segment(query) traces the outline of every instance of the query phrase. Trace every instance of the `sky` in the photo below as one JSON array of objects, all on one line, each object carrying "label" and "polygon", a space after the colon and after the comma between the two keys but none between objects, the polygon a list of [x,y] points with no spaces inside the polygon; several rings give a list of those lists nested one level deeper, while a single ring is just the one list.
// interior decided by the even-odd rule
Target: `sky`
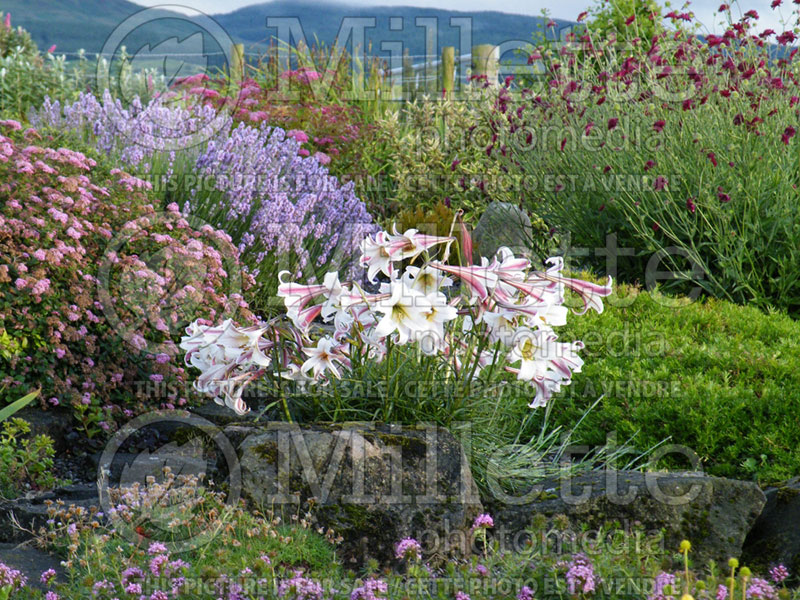
[{"label": "sky", "polygon": [[[589,0],[514,0],[345,0],[344,3],[362,6],[415,6],[463,11],[495,10],[510,13],[530,15],[540,15],[543,9],[547,9],[552,17],[568,20],[575,20],[576,16],[594,3]],[[776,29],[780,34],[783,30],[779,13],[770,8],[770,0],[742,0],[734,5],[734,15],[754,8],[760,14],[759,27]],[[216,14],[230,12],[242,7],[263,2],[250,0],[175,0],[175,4],[179,4],[209,14]],[[689,5],[708,32],[719,32],[724,28],[719,24],[720,16],[717,11],[721,2],[731,0],[696,0]],[[153,6],[169,4],[169,0],[133,0],[138,4],[145,6]],[[788,19],[791,15],[791,7],[798,8],[789,0],[784,0],[783,15]],[[673,0],[673,8],[680,8],[683,0]]]}]

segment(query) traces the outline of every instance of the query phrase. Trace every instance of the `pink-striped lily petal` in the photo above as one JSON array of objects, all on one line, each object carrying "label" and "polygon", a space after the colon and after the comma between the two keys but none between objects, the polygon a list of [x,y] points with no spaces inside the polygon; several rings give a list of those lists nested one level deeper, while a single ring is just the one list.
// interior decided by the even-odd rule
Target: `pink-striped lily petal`
[{"label": "pink-striped lily petal", "polygon": [[488,266],[473,266],[463,267],[443,264],[435,261],[430,263],[430,266],[437,269],[448,273],[457,277],[471,289],[481,300],[485,300],[489,295],[489,289],[496,286],[498,279],[497,275]]}]

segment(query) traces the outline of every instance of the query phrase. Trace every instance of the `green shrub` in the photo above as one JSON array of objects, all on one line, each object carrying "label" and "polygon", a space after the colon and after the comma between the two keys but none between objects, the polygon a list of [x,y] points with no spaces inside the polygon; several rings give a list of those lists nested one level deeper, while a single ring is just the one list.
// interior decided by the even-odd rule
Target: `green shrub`
[{"label": "green shrub", "polygon": [[22,419],[14,417],[2,423],[0,434],[0,496],[13,498],[30,489],[41,490],[50,489],[59,483],[53,474],[53,459],[55,452],[52,439],[45,435],[30,436],[30,425]]},{"label": "green shrub", "polygon": [[0,58],[4,58],[14,53],[18,53],[20,56],[32,58],[38,54],[38,50],[36,45],[29,33],[20,27],[13,28],[11,25],[11,14],[0,11]]},{"label": "green shrub", "polygon": [[[758,480],[764,484],[788,479],[800,472],[800,435],[794,415],[800,413],[800,322],[778,313],[765,314],[756,309],[714,299],[694,303],[622,285],[607,300],[606,312],[573,320],[565,327],[565,337],[584,340],[586,365],[555,403],[551,416],[553,423],[571,427],[600,395],[604,397],[597,407],[586,415],[578,436],[588,444],[605,444],[608,432],[616,431],[622,441],[638,433],[632,444],[642,452],[666,439],[689,448],[699,456],[706,471],[713,475]],[[671,466],[690,467],[689,463],[675,455]]]},{"label": "green shrub", "polygon": [[656,0],[598,0],[589,10],[590,16],[587,22],[587,28],[594,39],[599,40],[607,40],[613,37],[619,42],[631,42],[638,38],[642,47],[649,50],[651,39],[664,31],[661,13],[661,7]]}]

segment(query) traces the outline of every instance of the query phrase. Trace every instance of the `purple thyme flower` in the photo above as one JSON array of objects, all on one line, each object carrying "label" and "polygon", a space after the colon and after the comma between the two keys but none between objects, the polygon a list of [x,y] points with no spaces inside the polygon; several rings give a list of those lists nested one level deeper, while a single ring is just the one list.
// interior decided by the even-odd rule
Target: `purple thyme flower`
[{"label": "purple thyme flower", "polygon": [[597,583],[596,576],[592,565],[588,558],[582,554],[575,554],[573,559],[569,564],[565,576],[568,588],[570,594],[585,593],[589,593],[594,591]]},{"label": "purple thyme flower", "polygon": [[533,600],[534,598],[533,590],[527,586],[523,586],[519,591],[517,595],[517,600]]},{"label": "purple thyme flower", "polygon": [[364,582],[362,586],[355,588],[351,594],[350,600],[377,600],[384,597],[383,595],[388,592],[388,587],[387,583],[381,580],[373,578],[369,578]]},{"label": "purple thyme flower", "polygon": [[672,598],[672,593],[665,595],[664,590],[668,585],[674,589],[676,578],[674,574],[662,572],[655,577],[653,594],[647,600],[664,600]]},{"label": "purple thyme flower", "polygon": [[787,568],[783,564],[779,564],[769,570],[769,574],[771,578],[774,583],[782,583],[789,575]]},{"label": "purple thyme flower", "polygon": [[777,599],[777,594],[774,588],[764,579],[753,577],[747,585],[746,597],[758,600],[773,600]]},{"label": "purple thyme flower", "polygon": [[480,529],[492,528],[494,526],[493,519],[489,514],[479,514],[474,521],[472,528],[473,530]]},{"label": "purple thyme flower", "polygon": [[397,544],[395,555],[397,559],[405,559],[409,558],[420,559],[422,554],[421,544],[412,538],[405,538]]}]

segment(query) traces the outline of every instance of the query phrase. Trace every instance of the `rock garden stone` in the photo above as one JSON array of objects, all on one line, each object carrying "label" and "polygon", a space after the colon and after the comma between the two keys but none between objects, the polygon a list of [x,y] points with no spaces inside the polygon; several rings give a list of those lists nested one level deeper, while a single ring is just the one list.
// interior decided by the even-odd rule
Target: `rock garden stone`
[{"label": "rock garden stone", "polygon": [[580,537],[583,529],[593,530],[614,523],[629,530],[632,524],[641,524],[646,533],[664,529],[665,548],[676,550],[682,538],[692,542],[692,558],[695,564],[705,564],[711,558],[719,563],[741,555],[746,535],[758,517],[766,501],[763,493],[755,483],[706,476],[695,473],[650,473],[619,471],[599,471],[580,475],[570,479],[551,479],[541,483],[524,498],[506,498],[489,507],[495,517],[494,534],[503,538],[506,545],[524,543],[526,538],[519,534],[539,515],[551,521],[558,515],[564,515],[569,525],[566,531]]},{"label": "rock garden stone", "polygon": [[765,490],[766,505],[746,539],[744,547],[744,555],[748,563],[763,571],[767,568],[780,564],[786,566],[792,574],[800,573],[800,478],[796,478],[782,486]]},{"label": "rock garden stone", "polygon": [[243,495],[258,507],[282,511],[284,515],[304,514],[310,500],[311,512],[318,526],[332,529],[343,538],[341,550],[346,560],[358,564],[372,557],[383,563],[392,561],[395,543],[408,536],[417,538],[429,553],[440,553],[446,545],[448,552],[464,554],[468,549],[468,530],[475,516],[481,512],[481,503],[466,457],[458,440],[442,428],[403,428],[367,424],[294,426],[281,424],[229,426],[224,433],[238,445],[241,463]]},{"label": "rock garden stone", "polygon": [[506,246],[517,254],[529,254],[534,233],[531,221],[527,214],[515,205],[505,202],[494,201],[486,208],[476,226],[472,235],[477,256],[492,257],[500,247]]}]

